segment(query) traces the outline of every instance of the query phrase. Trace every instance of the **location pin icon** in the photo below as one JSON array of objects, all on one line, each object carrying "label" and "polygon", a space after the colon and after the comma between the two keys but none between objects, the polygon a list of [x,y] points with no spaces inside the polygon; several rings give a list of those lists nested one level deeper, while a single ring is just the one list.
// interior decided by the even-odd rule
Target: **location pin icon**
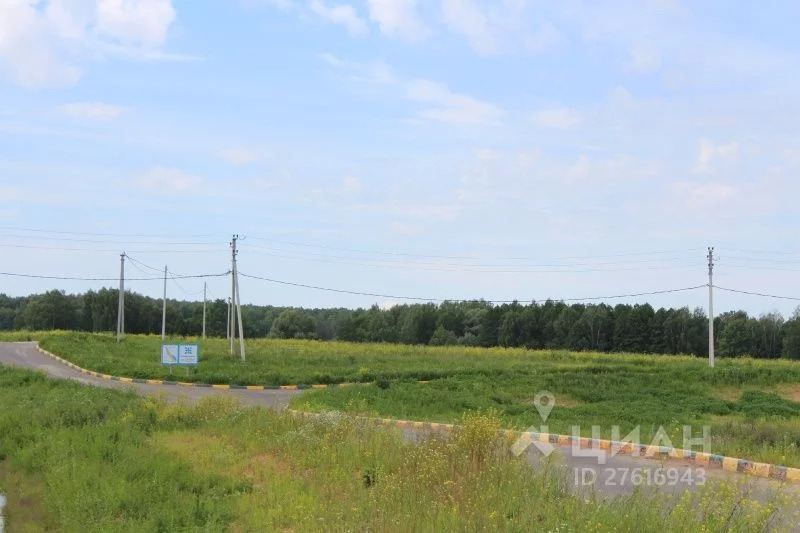
[{"label": "location pin icon", "polygon": [[555,404],[555,396],[549,391],[540,391],[534,398],[533,404],[539,413],[543,422],[546,422]]}]

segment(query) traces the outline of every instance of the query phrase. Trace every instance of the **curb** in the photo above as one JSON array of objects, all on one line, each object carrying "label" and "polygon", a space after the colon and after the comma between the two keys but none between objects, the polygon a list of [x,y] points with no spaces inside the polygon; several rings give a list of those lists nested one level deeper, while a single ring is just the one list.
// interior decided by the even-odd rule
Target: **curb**
[{"label": "curb", "polygon": [[[551,434],[504,429],[499,431],[500,435],[507,438],[526,439],[531,443],[535,441],[561,445],[576,445],[583,449],[595,449],[607,451],[613,455],[624,455],[660,461],[669,460],[694,462],[697,466],[720,470],[790,483],[800,483],[800,469],[730,457],[676,448],[581,437],[577,438],[570,435]],[[447,433],[462,427],[456,424],[412,421],[398,419],[355,416],[356,420],[384,427],[392,427],[402,429],[422,429],[434,433]],[[319,418],[326,414],[288,409],[287,412],[307,418]]]},{"label": "curb", "polygon": [[[520,431],[508,429],[499,431],[504,436],[510,438],[524,438],[533,441],[562,445],[578,445],[582,449],[597,449],[611,452],[615,455],[623,455],[636,456],[654,460],[689,460],[703,467],[793,483],[800,483],[800,469],[683,449],[601,439],[595,439],[565,435]],[[37,342],[38,351],[83,374],[108,380],[132,383],[159,385],[174,385],[188,387],[202,387],[226,390],[232,389],[253,390],[299,390],[332,388],[353,386],[353,383],[299,385],[245,385],[211,384],[114,376],[84,369],[40,347]],[[355,419],[385,427],[394,427],[402,429],[423,429],[432,432],[449,432],[461,426],[452,424],[357,416]],[[320,417],[324,414],[287,409],[288,412],[305,417]]]},{"label": "curb", "polygon": [[304,384],[290,385],[241,385],[219,384],[210,384],[195,382],[186,382],[166,380],[124,377],[105,374],[85,369],[42,348],[37,343],[36,347],[38,351],[83,374],[107,380],[129,383],[156,385],[167,385],[187,387],[200,387],[224,390],[296,390],[319,389],[347,387],[365,383]]}]

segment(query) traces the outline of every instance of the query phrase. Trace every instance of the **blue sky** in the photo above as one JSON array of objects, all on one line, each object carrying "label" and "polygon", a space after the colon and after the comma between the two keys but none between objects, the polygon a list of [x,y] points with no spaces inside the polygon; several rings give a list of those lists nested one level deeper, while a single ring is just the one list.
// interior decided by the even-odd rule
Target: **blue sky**
[{"label": "blue sky", "polygon": [[[367,292],[436,298],[537,299],[616,295],[706,284],[705,246],[718,247],[717,282],[720,286],[800,297],[800,247],[797,242],[800,155],[797,22],[800,8],[796,2],[565,2],[449,0],[253,0],[193,2],[174,0],[5,0],[0,7],[0,271],[66,276],[114,277],[122,249],[143,263],[183,273],[226,271],[230,234],[241,234],[240,271],[286,281]],[[397,300],[331,293],[242,279],[244,302],[313,306],[393,305]],[[717,309],[744,308],[755,314],[777,310],[790,315],[797,303],[721,292]],[[71,292],[104,285],[100,282],[38,281],[0,277],[0,292],[17,295],[57,287]],[[668,306],[706,306],[706,292],[699,291],[624,299]],[[170,295],[181,298],[202,289],[199,280],[170,284]],[[159,282],[129,282],[132,290],[158,296]],[[226,295],[226,281],[209,280],[212,296]]]}]

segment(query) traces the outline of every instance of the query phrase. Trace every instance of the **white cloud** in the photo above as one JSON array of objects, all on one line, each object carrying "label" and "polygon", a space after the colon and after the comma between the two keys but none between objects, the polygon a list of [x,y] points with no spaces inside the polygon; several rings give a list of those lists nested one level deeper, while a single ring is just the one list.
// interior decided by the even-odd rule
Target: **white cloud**
[{"label": "white cloud", "polygon": [[452,222],[458,217],[459,207],[455,205],[437,204],[405,203],[393,203],[387,204],[373,203],[365,204],[352,204],[347,206],[348,209],[361,212],[369,212],[392,215],[398,217],[402,217],[410,219],[422,219],[428,221]]},{"label": "white cloud", "polygon": [[697,183],[681,182],[676,184],[675,188],[678,195],[682,200],[686,206],[693,208],[700,208],[723,204],[730,200],[738,191],[735,187],[721,183]]},{"label": "white cloud", "polygon": [[246,148],[238,147],[230,147],[219,152],[219,156],[232,164],[241,165],[251,163],[263,158],[263,155],[258,152]]},{"label": "white cloud", "polygon": [[255,178],[248,183],[255,189],[266,190],[273,189],[279,186],[280,182],[276,180],[261,178]]},{"label": "white cloud", "polygon": [[60,105],[60,110],[64,113],[70,116],[83,119],[100,120],[100,121],[113,119],[118,117],[125,111],[124,107],[96,102],[95,103],[85,102],[77,102]]},{"label": "white cloud", "polygon": [[355,193],[361,191],[363,188],[363,184],[360,180],[353,176],[348,175],[343,179],[342,184],[342,189],[347,193]]},{"label": "white cloud", "polygon": [[245,2],[249,4],[260,3],[271,5],[285,11],[289,11],[295,7],[295,2],[292,0],[245,0]]},{"label": "white cloud", "polygon": [[705,139],[700,142],[699,151],[695,167],[695,171],[701,173],[709,172],[715,163],[719,161],[730,160],[739,155],[739,144],[735,142],[731,142],[726,144],[716,144],[709,140]]},{"label": "white cloud", "polygon": [[188,192],[204,183],[202,178],[185,172],[179,169],[160,166],[156,166],[145,171],[134,178],[134,184],[138,187],[157,192],[166,193],[184,193]]},{"label": "white cloud", "polygon": [[563,108],[557,109],[543,110],[534,114],[533,118],[534,122],[542,126],[566,129],[577,125],[582,122],[582,117],[577,111]]},{"label": "white cloud", "polygon": [[357,63],[344,60],[332,54],[327,53],[320,56],[323,61],[340,70],[354,72],[349,81],[384,85],[390,88],[400,88],[403,92],[403,97],[410,101],[430,105],[417,113],[417,118],[427,120],[456,124],[484,124],[496,122],[503,114],[503,110],[492,104],[467,95],[454,92],[443,84],[434,81],[422,79],[407,81],[397,79],[392,69],[382,62],[366,63]]},{"label": "white cloud", "polygon": [[652,72],[658,69],[661,65],[661,54],[651,45],[636,44],[631,47],[630,54],[630,66],[634,71],[642,73]]},{"label": "white cloud", "polygon": [[94,30],[97,34],[128,45],[140,45],[146,47],[155,47],[163,45],[166,40],[168,30],[175,18],[176,12],[172,5],[172,0],[97,0],[97,17]]},{"label": "white cloud", "polygon": [[367,0],[370,20],[377,23],[382,33],[388,36],[402,38],[413,41],[423,39],[429,32],[428,28],[421,22],[416,13],[417,0]]},{"label": "white cloud", "polygon": [[486,8],[474,0],[442,0],[442,17],[446,27],[454,33],[464,36],[475,51],[482,55],[490,55],[513,51],[540,53],[562,38],[561,34],[549,23],[541,23],[538,29],[534,30],[529,27],[527,21],[531,18],[526,14],[527,0],[509,0],[489,3]]},{"label": "white cloud", "polygon": [[72,85],[81,78],[83,64],[111,55],[161,60],[174,58],[159,49],[167,39],[168,30],[175,18],[175,11],[170,0],[44,0],[40,2],[25,0],[5,0],[0,3],[0,73],[18,85],[31,87]]},{"label": "white cloud", "polygon": [[398,235],[409,236],[416,236],[420,235],[425,232],[420,226],[397,222],[392,222],[389,228],[391,232]]},{"label": "white cloud", "polygon": [[419,112],[418,116],[425,119],[456,124],[475,124],[496,122],[503,113],[501,109],[490,103],[463,94],[455,93],[442,84],[428,80],[420,79],[406,83],[406,96],[409,100],[434,105]]},{"label": "white cloud", "polygon": [[331,23],[345,27],[349,34],[357,36],[366,34],[369,30],[366,22],[358,14],[353,6],[348,4],[341,4],[328,6],[320,0],[312,0],[310,7],[313,12]]},{"label": "white cloud", "polygon": [[492,31],[488,17],[476,2],[469,0],[442,0],[442,13],[445,24],[454,32],[465,36],[476,51],[482,54],[491,54],[497,52],[499,48],[499,43],[496,34]]},{"label": "white cloud", "polygon": [[330,66],[340,70],[353,72],[353,76],[349,79],[355,82],[360,82],[382,84],[388,84],[395,83],[396,81],[393,71],[389,66],[382,62],[378,61],[370,63],[361,63],[344,60],[330,53],[322,53],[319,57]]}]

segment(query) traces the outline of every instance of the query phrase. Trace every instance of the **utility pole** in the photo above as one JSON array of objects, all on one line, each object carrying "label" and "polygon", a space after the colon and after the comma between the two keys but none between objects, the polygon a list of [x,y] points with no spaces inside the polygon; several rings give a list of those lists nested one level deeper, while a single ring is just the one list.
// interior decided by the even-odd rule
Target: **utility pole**
[{"label": "utility pole", "polygon": [[241,309],[240,296],[236,258],[238,253],[236,250],[236,241],[239,235],[235,235],[233,241],[234,252],[233,253],[233,258],[232,273],[234,281],[235,293],[236,300],[235,301],[236,313],[238,317],[238,326],[239,338],[240,356],[243,362],[245,359],[245,351],[243,331],[243,326]]},{"label": "utility pole", "polygon": [[230,316],[231,312],[231,300],[229,296],[227,299],[227,306],[226,329],[226,339],[230,339],[231,334],[231,330],[230,326],[231,322]]},{"label": "utility pole", "polygon": [[714,247],[708,247],[708,269],[709,281],[708,285],[709,289],[709,316],[708,341],[709,367],[713,368],[715,364],[714,323],[713,298],[713,282],[714,254]]},{"label": "utility pole", "polygon": [[163,298],[162,301],[162,342],[166,341],[165,340],[166,326],[166,302],[167,280],[167,267],[165,264],[164,273]]},{"label": "utility pole", "polygon": [[202,334],[202,339],[206,340],[206,307],[207,295],[206,297],[207,289],[207,282],[204,282],[203,299],[203,311]]},{"label": "utility pole", "polygon": [[236,311],[236,291],[235,268],[236,246],[238,235],[233,235],[232,240],[230,244],[232,253],[231,274],[231,312],[229,316],[229,326],[230,334],[229,338],[230,342],[230,355],[234,355],[235,331],[235,326],[234,328]]},{"label": "utility pole", "polygon": [[119,283],[118,306],[117,336],[116,340],[119,343],[124,336],[124,266],[125,254],[124,252],[120,254],[120,279]]}]

